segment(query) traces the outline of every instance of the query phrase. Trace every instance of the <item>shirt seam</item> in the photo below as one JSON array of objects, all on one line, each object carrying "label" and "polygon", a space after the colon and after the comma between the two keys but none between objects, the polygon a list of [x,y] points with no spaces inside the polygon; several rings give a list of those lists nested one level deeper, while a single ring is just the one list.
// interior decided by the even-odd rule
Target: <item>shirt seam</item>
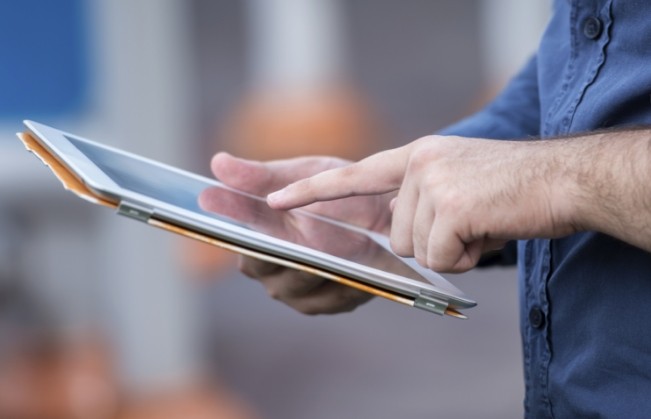
[{"label": "shirt seam", "polygon": [[605,11],[603,36],[600,44],[600,52],[598,56],[593,70],[590,72],[588,77],[581,88],[578,96],[568,111],[567,117],[570,119],[565,132],[571,132],[577,110],[584,98],[587,90],[595,81],[606,60],[606,49],[610,42],[610,31],[612,24],[612,0],[609,0],[604,7]]},{"label": "shirt seam", "polygon": [[574,65],[578,54],[577,51],[576,25],[578,14],[578,7],[576,3],[572,1],[570,15],[570,46],[570,58],[564,72],[563,81],[560,91],[554,100],[547,113],[543,131],[543,136],[547,137],[550,133],[552,116],[559,110],[562,99],[565,97],[569,89],[570,83],[574,77]]}]

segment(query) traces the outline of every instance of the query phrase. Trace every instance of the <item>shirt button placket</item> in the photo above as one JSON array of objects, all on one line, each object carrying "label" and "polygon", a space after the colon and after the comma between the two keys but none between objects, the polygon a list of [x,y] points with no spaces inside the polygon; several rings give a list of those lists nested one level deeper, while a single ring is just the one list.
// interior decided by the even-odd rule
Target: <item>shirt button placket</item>
[{"label": "shirt button placket", "polygon": [[545,322],[545,317],[544,313],[540,307],[534,306],[529,313],[529,320],[532,327],[536,329],[540,329],[544,326]]},{"label": "shirt button placket", "polygon": [[593,40],[597,39],[602,33],[603,25],[600,19],[596,17],[592,16],[585,19],[583,23],[583,33],[588,39]]}]

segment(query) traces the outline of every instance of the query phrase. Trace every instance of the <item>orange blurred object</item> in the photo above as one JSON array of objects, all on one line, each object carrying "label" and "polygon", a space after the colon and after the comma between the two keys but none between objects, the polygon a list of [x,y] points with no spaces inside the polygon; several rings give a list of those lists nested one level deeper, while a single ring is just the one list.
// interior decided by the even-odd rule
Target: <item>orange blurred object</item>
[{"label": "orange blurred object", "polygon": [[0,361],[0,418],[15,419],[96,419],[113,418],[117,409],[118,397],[117,388],[107,354],[100,344],[93,342],[66,348],[54,346],[23,348],[19,351],[13,351]]},{"label": "orange blurred object", "polygon": [[[219,148],[240,157],[265,161],[307,155],[332,155],[354,160],[365,156],[382,147],[382,137],[366,101],[351,88],[338,87],[283,91],[275,90],[257,91],[246,96],[216,135]],[[182,245],[185,264],[198,278],[211,278],[217,271],[233,268],[236,258],[228,252],[198,242],[184,241]]]},{"label": "orange blurred object", "polygon": [[123,410],[117,415],[115,419],[254,419],[260,417],[228,391],[218,386],[210,389],[199,386],[195,388],[177,389],[167,394],[162,394],[130,400]]},{"label": "orange blurred object", "polygon": [[0,419],[227,419],[254,419],[258,417],[249,407],[234,394],[218,384],[204,385],[189,385],[142,396],[124,395],[119,391],[108,354],[103,345],[93,341],[66,346],[39,344],[15,348],[0,359]]},{"label": "orange blurred object", "polygon": [[284,91],[272,90],[256,92],[247,96],[235,110],[231,120],[226,122],[226,129],[219,135],[220,143],[225,150],[242,157],[261,160],[267,160],[307,155],[332,155],[350,159],[359,159],[378,147],[379,136],[368,105],[354,90],[343,87],[324,88]]}]

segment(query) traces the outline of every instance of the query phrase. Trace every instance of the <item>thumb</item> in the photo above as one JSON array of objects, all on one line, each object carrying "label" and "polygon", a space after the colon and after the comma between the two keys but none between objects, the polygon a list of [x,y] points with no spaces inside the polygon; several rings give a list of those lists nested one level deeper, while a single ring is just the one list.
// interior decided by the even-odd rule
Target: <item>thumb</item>
[{"label": "thumb", "polygon": [[216,178],[231,187],[256,195],[263,196],[271,192],[284,187],[291,183],[329,169],[342,166],[349,163],[342,159],[327,157],[304,157],[263,162],[238,158],[224,152],[220,152],[214,156],[211,162],[211,169]]},{"label": "thumb", "polygon": [[254,161],[237,158],[225,152],[220,152],[213,157],[211,163],[211,169],[216,178],[228,186],[257,195],[264,194],[264,188],[270,175],[262,163]]}]

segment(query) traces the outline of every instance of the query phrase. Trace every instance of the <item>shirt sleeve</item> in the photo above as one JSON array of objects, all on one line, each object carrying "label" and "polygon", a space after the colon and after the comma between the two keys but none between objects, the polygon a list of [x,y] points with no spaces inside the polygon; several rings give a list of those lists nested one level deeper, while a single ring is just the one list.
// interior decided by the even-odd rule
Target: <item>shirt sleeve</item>
[{"label": "shirt sleeve", "polygon": [[443,135],[453,135],[458,136],[509,140],[510,139],[524,139],[530,137],[538,137],[540,132],[540,107],[536,56],[533,56],[499,95],[481,111],[443,129],[436,134]]}]

